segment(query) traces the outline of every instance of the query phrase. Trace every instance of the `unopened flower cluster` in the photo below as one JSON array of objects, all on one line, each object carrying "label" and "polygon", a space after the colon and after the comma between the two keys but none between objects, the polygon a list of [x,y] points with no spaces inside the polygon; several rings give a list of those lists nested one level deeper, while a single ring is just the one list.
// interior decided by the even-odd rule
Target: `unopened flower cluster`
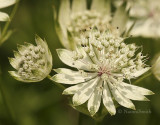
[{"label": "unopened flower cluster", "polygon": [[88,101],[87,105],[89,111],[92,116],[98,111],[100,106],[101,100],[108,111],[113,116],[116,112],[116,108],[113,101],[112,95],[116,101],[121,105],[128,108],[135,109],[135,107],[131,100],[138,100],[145,101],[149,100],[143,95],[149,95],[154,94],[150,90],[144,89],[144,88],[129,84],[125,82],[126,80],[130,81],[130,79],[139,77],[139,76],[148,71],[151,68],[145,64],[145,59],[146,57],[142,55],[142,52],[140,52],[136,55],[135,53],[137,53],[139,48],[134,44],[125,44],[123,38],[113,35],[109,30],[105,32],[101,32],[97,29],[93,29],[86,34],[88,35],[82,35],[80,40],[81,44],[75,51],[71,51],[64,49],[59,49],[57,50],[59,57],[63,63],[69,66],[76,68],[78,71],[62,68],[56,69],[57,74],[51,78],[54,81],[60,83],[74,85],[64,90],[63,94],[73,94],[73,102],[74,106],[80,105]]},{"label": "unopened flower cluster", "polygon": [[35,82],[43,80],[50,72],[52,67],[52,57],[47,45],[45,41],[44,41],[40,38],[37,35],[36,40],[37,46],[35,46],[29,43],[25,43],[25,45],[18,45],[18,52],[14,51],[15,58],[9,58],[11,65],[18,71],[10,71],[10,74],[16,79],[20,81],[27,82]]}]

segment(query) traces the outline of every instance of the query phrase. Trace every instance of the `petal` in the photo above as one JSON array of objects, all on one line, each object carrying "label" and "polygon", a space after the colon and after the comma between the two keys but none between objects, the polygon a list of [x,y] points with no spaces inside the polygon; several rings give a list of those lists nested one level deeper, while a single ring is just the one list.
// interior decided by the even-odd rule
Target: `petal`
[{"label": "petal", "polygon": [[0,21],[9,21],[9,15],[5,13],[1,12],[0,13]]},{"label": "petal", "polygon": [[94,10],[101,13],[110,14],[111,8],[110,9],[111,4],[110,6],[110,0],[92,0],[92,3],[91,8],[94,12]]},{"label": "petal", "polygon": [[12,5],[17,2],[15,1],[17,0],[0,0],[0,8],[4,8]]},{"label": "petal", "polygon": [[142,95],[150,95],[155,94],[153,92],[147,89],[133,85],[129,84],[122,82],[124,83],[121,83],[125,88],[131,91],[134,91],[136,93],[140,93]]},{"label": "petal", "polygon": [[118,84],[117,82],[117,88],[121,94],[125,96],[126,98],[134,100],[147,101],[149,101],[146,97],[139,93],[126,88],[127,87],[125,87],[120,83]]},{"label": "petal", "polygon": [[113,95],[113,96],[118,103],[123,106],[127,108],[134,109],[135,111],[135,107],[133,103],[128,99],[122,95],[120,93],[114,85],[112,85],[112,83],[108,81],[110,89]]},{"label": "petal", "polygon": [[95,115],[95,114],[99,109],[101,101],[102,91],[102,85],[103,81],[101,80],[96,87],[89,100],[88,101],[88,109],[91,115],[91,116]]},{"label": "petal", "polygon": [[75,84],[85,82],[89,80],[94,78],[96,76],[94,73],[88,76],[84,77],[83,76],[79,74],[80,75],[74,75],[74,76],[66,74],[57,74],[52,77],[51,76],[51,80],[52,80],[58,83],[69,84]]},{"label": "petal", "polygon": [[76,93],[75,94],[73,97],[73,102],[74,106],[77,106],[82,104],[86,102],[91,96],[96,86],[99,81],[99,77],[96,78],[87,82],[88,83],[84,86]]},{"label": "petal", "polygon": [[66,95],[74,94],[87,84],[89,84],[85,82],[85,83],[78,84],[68,88],[63,91],[63,94]]},{"label": "petal", "polygon": [[84,70],[90,71],[90,67],[88,65],[88,61],[87,63],[80,61],[74,61],[72,57],[73,57],[73,55],[72,51],[71,51],[64,49],[57,49],[57,51],[58,55],[62,62],[69,66]]},{"label": "petal", "polygon": [[19,64],[21,60],[19,57],[19,59],[17,58],[8,58],[10,63],[11,64],[13,68],[18,69],[19,68]]},{"label": "petal", "polygon": [[126,27],[127,22],[129,17],[128,16],[128,12],[126,10],[126,2],[124,2],[122,6],[119,7],[116,11],[112,21],[112,25],[115,27],[119,27],[118,28],[120,32],[121,35],[123,33]]},{"label": "petal", "polygon": [[106,108],[111,115],[115,115],[116,113],[116,109],[113,102],[110,91],[106,82],[107,81],[104,81],[104,85],[103,94],[103,103]]},{"label": "petal", "polygon": [[86,6],[87,3],[86,2],[88,1],[84,0],[73,0],[72,5],[72,12],[75,13],[85,11],[87,8],[87,4]]},{"label": "petal", "polygon": [[130,75],[134,77],[139,77],[140,76],[149,70],[150,70],[150,67],[145,67],[147,68],[143,68],[143,69],[131,74]]}]

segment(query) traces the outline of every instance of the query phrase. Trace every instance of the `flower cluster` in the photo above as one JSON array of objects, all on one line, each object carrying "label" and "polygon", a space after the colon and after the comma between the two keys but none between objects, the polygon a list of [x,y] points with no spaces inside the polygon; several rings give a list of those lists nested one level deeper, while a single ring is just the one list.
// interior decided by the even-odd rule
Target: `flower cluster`
[{"label": "flower cluster", "polygon": [[116,109],[113,100],[113,98],[121,105],[128,108],[135,109],[135,107],[131,100],[135,100],[148,101],[148,99],[143,95],[150,95],[154,93],[149,90],[145,89],[144,88],[129,84],[124,81],[129,80],[138,77],[149,70],[151,68],[145,64],[145,56],[142,55],[142,51],[137,54],[139,46],[138,48],[135,44],[125,44],[123,38],[118,36],[113,35],[110,31],[102,32],[96,29],[93,29],[86,34],[88,35],[82,35],[80,40],[81,44],[75,51],[71,51],[64,49],[59,49],[57,50],[59,57],[63,63],[67,65],[78,69],[78,71],[74,71],[69,69],[61,68],[54,70],[59,74],[57,74],[51,78],[54,81],[60,83],[74,85],[64,90],[63,94],[69,95],[73,93],[73,103],[75,107],[84,103],[88,100],[88,110],[92,116],[98,111],[100,106],[101,100],[108,111],[112,116],[116,113]]},{"label": "flower cluster", "polygon": [[9,60],[11,64],[17,71],[9,71],[10,74],[16,79],[20,81],[27,82],[37,82],[42,80],[50,73],[52,66],[52,57],[47,45],[48,44],[39,37],[37,35],[35,40],[37,44],[37,46],[31,45],[33,44],[25,43],[24,47],[23,45],[18,45],[18,52],[14,51],[14,54],[15,58],[9,58]]}]

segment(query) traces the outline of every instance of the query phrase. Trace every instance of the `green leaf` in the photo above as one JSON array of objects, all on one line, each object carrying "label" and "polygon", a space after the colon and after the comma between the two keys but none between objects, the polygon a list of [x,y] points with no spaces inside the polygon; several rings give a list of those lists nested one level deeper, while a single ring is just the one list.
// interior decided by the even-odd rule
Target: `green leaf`
[{"label": "green leaf", "polygon": [[108,0],[92,0],[91,10],[94,10],[101,13],[110,14],[111,8],[111,3],[110,2],[112,1]]},{"label": "green leaf", "polygon": [[73,0],[72,5],[72,12],[75,13],[85,11],[87,8],[87,4],[86,6],[87,2],[86,0]]}]

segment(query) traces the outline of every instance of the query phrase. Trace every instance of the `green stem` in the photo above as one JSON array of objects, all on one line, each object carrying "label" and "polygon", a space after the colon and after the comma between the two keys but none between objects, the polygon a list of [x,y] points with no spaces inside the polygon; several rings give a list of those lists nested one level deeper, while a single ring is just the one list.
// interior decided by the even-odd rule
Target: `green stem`
[{"label": "green stem", "polygon": [[62,90],[66,89],[65,88],[63,85],[52,81],[51,78],[51,76],[49,75],[46,77],[50,80],[57,86]]},{"label": "green stem", "polygon": [[2,99],[3,102],[6,108],[8,114],[12,121],[14,122],[14,118],[12,113],[7,102],[7,98],[5,94],[3,89],[1,77],[0,79],[0,91]]},{"label": "green stem", "polygon": [[149,72],[144,75],[135,81],[133,84],[136,84],[140,82],[144,79],[152,75],[152,71],[150,69]]},{"label": "green stem", "polygon": [[17,0],[17,2],[14,7],[10,16],[10,21],[7,22],[4,27],[2,31],[2,33],[0,39],[0,45],[4,42],[3,39],[4,36],[5,38],[6,33],[11,22],[17,10],[19,4],[19,0]]}]

